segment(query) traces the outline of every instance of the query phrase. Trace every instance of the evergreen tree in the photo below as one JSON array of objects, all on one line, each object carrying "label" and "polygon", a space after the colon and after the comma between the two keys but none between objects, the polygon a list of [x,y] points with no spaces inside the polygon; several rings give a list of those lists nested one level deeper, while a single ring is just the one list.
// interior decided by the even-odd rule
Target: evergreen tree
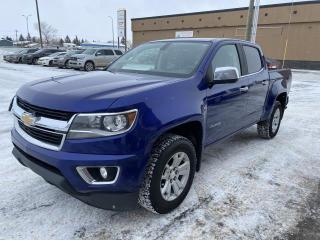
[{"label": "evergreen tree", "polygon": [[27,41],[31,41],[31,36],[29,32],[26,39]]},{"label": "evergreen tree", "polygon": [[80,43],[78,37],[76,36],[73,41],[74,44],[76,45],[80,45]]},{"label": "evergreen tree", "polygon": [[13,40],[11,37],[7,36],[6,35],[6,40],[10,41],[14,41]]},{"label": "evergreen tree", "polygon": [[61,37],[59,41],[60,46],[63,46],[64,42],[64,41]]},{"label": "evergreen tree", "polygon": [[19,39],[19,41],[25,41],[25,39],[22,34],[20,34]]},{"label": "evergreen tree", "polygon": [[64,42],[67,43],[71,43],[71,41],[68,35],[67,35]]}]

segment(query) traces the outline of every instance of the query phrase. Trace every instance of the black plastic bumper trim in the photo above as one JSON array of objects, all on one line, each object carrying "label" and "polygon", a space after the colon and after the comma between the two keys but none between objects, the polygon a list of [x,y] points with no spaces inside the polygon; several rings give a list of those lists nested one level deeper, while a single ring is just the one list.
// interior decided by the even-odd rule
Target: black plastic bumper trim
[{"label": "black plastic bumper trim", "polygon": [[12,152],[15,157],[23,166],[27,167],[50,183],[54,185],[63,191],[84,202],[92,206],[99,208],[111,210],[123,211],[135,209],[137,206],[138,192],[128,193],[120,193],[100,192],[96,192],[82,193],[78,192],[74,189],[63,175],[53,167],[48,165],[40,160],[36,159],[25,153],[19,149],[15,146],[12,151]]}]

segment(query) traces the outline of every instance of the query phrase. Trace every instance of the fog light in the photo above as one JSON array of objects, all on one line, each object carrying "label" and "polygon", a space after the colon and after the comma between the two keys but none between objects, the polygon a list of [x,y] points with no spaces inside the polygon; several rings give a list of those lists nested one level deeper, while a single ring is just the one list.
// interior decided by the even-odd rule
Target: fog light
[{"label": "fog light", "polygon": [[102,178],[107,179],[108,175],[108,172],[106,168],[102,167],[100,169],[100,173],[102,177]]}]

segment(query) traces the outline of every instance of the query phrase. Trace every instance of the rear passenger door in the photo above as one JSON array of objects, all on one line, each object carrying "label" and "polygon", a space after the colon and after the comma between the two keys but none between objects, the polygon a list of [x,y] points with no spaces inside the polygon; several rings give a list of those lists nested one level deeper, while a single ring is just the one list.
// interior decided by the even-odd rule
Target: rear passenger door
[{"label": "rear passenger door", "polygon": [[103,66],[101,67],[105,67],[109,65],[115,58],[116,57],[113,50],[111,49],[107,49],[105,50],[104,51],[104,55],[105,53],[103,60]]},{"label": "rear passenger door", "polygon": [[248,83],[248,93],[246,94],[247,100],[246,98],[247,106],[247,115],[246,120],[247,118],[249,124],[259,121],[262,114],[269,85],[269,75],[268,71],[265,66],[261,52],[259,49],[252,45],[242,45],[242,50],[244,58],[245,64],[245,73],[243,77]]}]

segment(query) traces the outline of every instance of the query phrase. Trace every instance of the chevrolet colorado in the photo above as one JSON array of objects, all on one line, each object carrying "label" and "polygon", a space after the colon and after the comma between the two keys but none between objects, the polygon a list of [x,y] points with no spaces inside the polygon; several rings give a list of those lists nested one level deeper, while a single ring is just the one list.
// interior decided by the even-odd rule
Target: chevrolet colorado
[{"label": "chevrolet colorado", "polygon": [[103,72],[52,78],[29,83],[21,87],[12,101],[10,108],[14,116],[14,127],[12,131],[13,153],[19,162],[41,176],[48,182],[88,204],[105,209],[123,210],[132,209],[139,204],[154,213],[167,213],[179,206],[189,192],[196,171],[200,170],[202,153],[208,145],[220,142],[232,135],[257,123],[257,132],[262,138],[271,139],[277,135],[288,101],[288,95],[291,85],[291,71],[285,69],[269,71],[261,47],[246,41],[227,39],[176,39],[149,42],[136,47],[115,61]]}]

